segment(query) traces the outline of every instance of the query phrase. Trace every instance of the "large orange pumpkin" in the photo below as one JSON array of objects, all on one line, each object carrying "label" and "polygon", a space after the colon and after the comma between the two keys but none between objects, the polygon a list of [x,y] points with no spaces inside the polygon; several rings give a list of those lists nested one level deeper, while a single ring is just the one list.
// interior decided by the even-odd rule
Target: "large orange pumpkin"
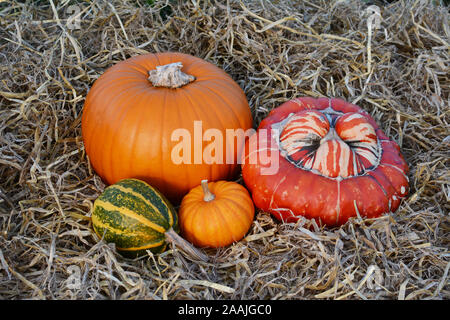
[{"label": "large orange pumpkin", "polygon": [[[126,178],[136,178],[150,183],[164,194],[171,202],[178,203],[187,192],[205,178],[212,181],[232,178],[238,172],[237,155],[243,144],[242,138],[225,142],[226,130],[247,129],[252,128],[252,115],[244,92],[228,74],[214,65],[199,58],[179,53],[167,52],[137,56],[118,63],[109,69],[96,80],[86,98],[82,116],[82,134],[86,152],[95,171],[106,183],[112,184]],[[222,134],[223,140],[211,146],[215,141],[216,136],[202,136],[209,129],[213,129],[218,134]]]}]

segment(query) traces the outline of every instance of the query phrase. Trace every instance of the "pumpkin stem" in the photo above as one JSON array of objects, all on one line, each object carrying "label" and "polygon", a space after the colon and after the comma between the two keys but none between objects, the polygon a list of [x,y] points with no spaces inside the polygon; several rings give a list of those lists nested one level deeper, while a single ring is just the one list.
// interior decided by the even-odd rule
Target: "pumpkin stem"
[{"label": "pumpkin stem", "polygon": [[195,80],[196,78],[181,71],[181,69],[183,66],[181,62],[177,62],[159,66],[157,66],[155,70],[150,70],[148,79],[152,84],[153,86],[157,87],[178,88],[183,86]]},{"label": "pumpkin stem", "polygon": [[203,200],[206,202],[207,202],[211,201],[215,199],[215,195],[209,190],[208,185],[208,180],[204,179],[206,180],[202,180],[201,183],[204,194],[204,196]]},{"label": "pumpkin stem", "polygon": [[199,260],[206,262],[208,261],[208,256],[202,253],[197,249],[190,243],[179,235],[171,228],[165,232],[166,240],[166,241],[171,243],[171,244],[180,248],[190,255],[191,256]]}]

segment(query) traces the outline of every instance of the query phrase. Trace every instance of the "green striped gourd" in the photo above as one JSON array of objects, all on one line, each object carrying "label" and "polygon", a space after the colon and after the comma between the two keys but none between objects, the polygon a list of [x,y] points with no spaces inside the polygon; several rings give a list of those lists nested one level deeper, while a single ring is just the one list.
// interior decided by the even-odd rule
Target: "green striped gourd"
[{"label": "green striped gourd", "polygon": [[178,220],[176,212],[167,199],[157,190],[145,182],[137,179],[125,179],[115,184],[108,186],[100,196],[95,200],[92,216],[92,220],[94,231],[108,243],[115,243],[117,251],[125,256],[134,257],[144,254],[148,250],[157,253],[163,252],[167,245],[167,233],[172,233],[179,232]]}]

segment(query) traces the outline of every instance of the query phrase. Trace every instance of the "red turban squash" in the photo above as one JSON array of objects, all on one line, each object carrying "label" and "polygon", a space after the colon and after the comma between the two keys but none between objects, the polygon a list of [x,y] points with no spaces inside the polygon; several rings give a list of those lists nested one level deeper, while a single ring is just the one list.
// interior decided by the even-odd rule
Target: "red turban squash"
[{"label": "red turban squash", "polygon": [[[343,224],[351,217],[357,216],[373,218],[388,212],[394,212],[398,207],[402,198],[406,196],[409,190],[407,173],[408,167],[397,144],[385,135],[370,115],[356,105],[337,99],[303,97],[291,100],[274,109],[261,123],[256,134],[247,141],[242,167],[242,172],[245,183],[251,192],[256,206],[271,213],[278,219],[289,222],[295,221],[302,216],[330,226]],[[272,167],[272,172],[263,170]]]}]

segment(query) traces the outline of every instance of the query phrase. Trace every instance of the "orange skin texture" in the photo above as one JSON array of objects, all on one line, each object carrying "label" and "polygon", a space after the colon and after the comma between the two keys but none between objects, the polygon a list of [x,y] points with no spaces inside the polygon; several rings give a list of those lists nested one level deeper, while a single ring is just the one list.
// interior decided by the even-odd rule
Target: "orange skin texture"
[{"label": "orange skin texture", "polygon": [[[110,68],[95,81],[86,98],[82,116],[82,135],[87,155],[95,172],[108,184],[113,184],[125,178],[135,178],[145,181],[158,189],[174,204],[179,204],[183,196],[203,179],[214,181],[223,179],[228,180],[235,177],[239,169],[236,159],[231,165],[226,162],[226,142],[223,143],[224,160],[219,163],[206,164],[205,159],[199,164],[194,164],[194,121],[202,121],[203,134],[209,128],[219,129],[225,138],[225,129],[241,129],[246,130],[252,127],[252,115],[244,92],[228,74],[214,65],[199,58],[179,53],[167,52],[136,56],[118,63]],[[154,70],[159,65],[164,65],[175,62],[182,62],[182,72],[195,76],[196,80],[182,87],[174,89],[162,87],[154,87],[148,79],[148,70]],[[171,151],[182,139],[172,141],[172,134],[175,129],[187,129],[191,135],[191,162],[178,164],[172,162]],[[212,142],[202,141],[197,150],[203,150]],[[235,144],[234,157],[243,146]]]},{"label": "orange skin texture", "polygon": [[249,193],[243,186],[237,183],[228,181],[208,182],[208,189],[215,195],[215,199],[210,201],[205,201],[202,187],[198,186],[192,189],[183,199],[178,213],[181,232],[184,238],[196,246],[201,247],[210,247],[215,248],[228,246],[234,242],[241,240],[248,231],[253,221],[255,209]]},{"label": "orange skin texture", "polygon": [[378,217],[383,214],[396,211],[400,204],[402,198],[406,197],[409,191],[409,184],[407,175],[409,170],[398,145],[384,134],[370,115],[359,107],[340,99],[302,97],[287,102],[273,110],[269,114],[261,123],[258,129],[270,129],[272,124],[280,122],[292,113],[296,114],[304,110],[325,110],[331,105],[333,110],[344,113],[357,113],[363,116],[374,129],[381,148],[381,158],[377,166],[361,175],[348,177],[343,179],[334,179],[299,167],[294,165],[281,155],[280,150],[270,130],[267,139],[267,144],[270,148],[267,157],[271,160],[274,152],[279,161],[279,169],[275,175],[262,175],[260,169],[268,165],[261,162],[259,157],[253,157],[258,160],[255,164],[247,161],[249,150],[257,150],[257,154],[263,150],[258,148],[258,139],[248,139],[243,156],[242,173],[245,184],[251,193],[256,207],[270,213],[278,219],[287,222],[295,222],[302,216],[308,219],[313,219],[321,225],[334,226],[339,226],[347,222],[349,218],[358,216],[372,218]]}]

